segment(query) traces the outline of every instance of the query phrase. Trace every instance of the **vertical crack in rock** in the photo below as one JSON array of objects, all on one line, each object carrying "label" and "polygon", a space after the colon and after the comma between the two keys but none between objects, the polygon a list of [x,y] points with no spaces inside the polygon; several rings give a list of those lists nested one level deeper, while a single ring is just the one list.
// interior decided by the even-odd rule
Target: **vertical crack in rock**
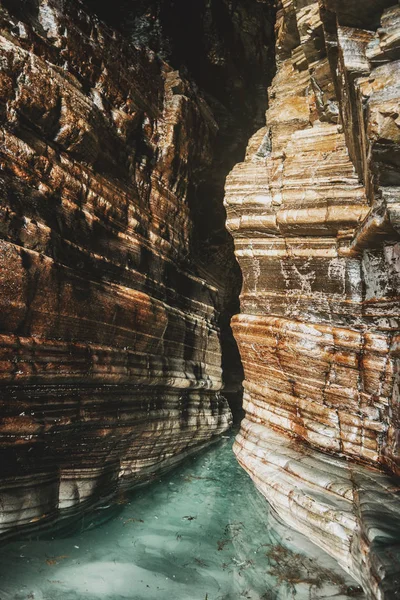
[{"label": "vertical crack in rock", "polygon": [[279,514],[331,554],[361,582],[369,598],[397,598],[400,590],[400,505],[398,480],[384,471],[400,476],[398,367],[399,361],[399,114],[400,6],[391,0],[367,1],[348,0],[279,0],[276,27],[277,72],[270,88],[266,124],[250,140],[245,160],[235,166],[226,182],[227,225],[235,239],[235,252],[243,273],[241,312],[232,322],[245,370],[244,397],[246,416],[234,446],[238,459]]}]

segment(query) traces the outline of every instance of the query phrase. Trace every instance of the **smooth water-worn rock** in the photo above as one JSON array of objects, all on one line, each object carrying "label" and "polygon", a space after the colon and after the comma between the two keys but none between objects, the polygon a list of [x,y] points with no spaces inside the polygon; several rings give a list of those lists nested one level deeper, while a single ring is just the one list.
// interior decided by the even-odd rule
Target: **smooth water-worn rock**
[{"label": "smooth water-worn rock", "polygon": [[[398,40],[399,6],[392,1],[372,2],[324,0],[281,0],[278,7],[276,30],[277,73],[270,88],[266,125],[250,139],[245,161],[235,166],[226,183],[227,224],[235,239],[236,255],[243,272],[241,314],[234,318],[233,327],[243,360],[246,417],[235,447],[240,461],[278,512],[348,567],[362,583],[371,598],[396,598],[399,593],[398,533],[367,535],[382,519],[381,502],[390,505],[389,523],[400,511],[397,480],[382,487],[379,471],[364,471],[356,481],[344,458],[389,470],[400,476],[398,367],[399,361],[399,102],[400,48]],[[297,472],[303,470],[302,447],[307,457],[311,447],[317,475],[311,480]],[[333,494],[326,489],[340,488],[344,482],[340,470],[350,474],[351,484]],[[287,463],[286,444],[296,444],[298,454]],[[320,452],[342,457],[343,462],[334,462]],[[323,476],[328,464],[335,468]],[[314,493],[306,492],[310,483]]]},{"label": "smooth water-worn rock", "polygon": [[400,587],[400,518],[399,505],[400,501],[398,479],[376,470],[317,451],[264,426],[244,419],[234,447],[239,463],[248,471],[258,488],[286,523],[303,533],[336,559],[343,568],[353,574],[371,597],[397,598]]}]

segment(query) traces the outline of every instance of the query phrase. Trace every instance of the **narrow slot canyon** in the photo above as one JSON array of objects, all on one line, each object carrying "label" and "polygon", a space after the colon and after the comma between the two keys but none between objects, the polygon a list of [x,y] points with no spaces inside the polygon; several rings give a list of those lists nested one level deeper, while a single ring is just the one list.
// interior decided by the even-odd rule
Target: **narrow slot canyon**
[{"label": "narrow slot canyon", "polygon": [[400,4],[392,0],[120,0],[105,4],[89,0],[0,0],[0,591],[0,600],[300,600],[337,599],[395,600],[400,597],[400,413],[399,409],[400,167]]}]

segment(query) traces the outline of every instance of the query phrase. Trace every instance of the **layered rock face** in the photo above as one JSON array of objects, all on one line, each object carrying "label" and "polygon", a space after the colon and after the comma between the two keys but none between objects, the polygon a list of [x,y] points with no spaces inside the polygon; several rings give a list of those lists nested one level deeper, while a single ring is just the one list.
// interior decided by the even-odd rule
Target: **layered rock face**
[{"label": "layered rock face", "polygon": [[235,448],[239,460],[280,515],[331,553],[360,580],[371,598],[395,598],[400,593],[398,539],[400,505],[397,479],[329,455],[339,456],[400,475],[399,426],[399,215],[399,142],[400,6],[392,1],[284,0],[279,3],[276,30],[277,73],[269,92],[270,103],[265,125],[250,141],[245,161],[234,168],[226,184],[227,225],[235,237],[236,254],[243,272],[241,311],[232,324],[245,369],[245,417]]},{"label": "layered rock face", "polygon": [[1,534],[12,534],[17,526],[37,526],[60,516],[72,515],[120,489],[149,479],[210,441],[230,426],[231,412],[221,392],[221,355],[218,320],[222,306],[215,287],[197,274],[192,255],[192,219],[188,202],[188,186],[200,182],[211,162],[217,126],[210,109],[197,91],[148,49],[138,49],[84,11],[78,1],[42,0],[22,3],[4,2],[1,9],[0,72],[1,165],[0,252],[0,363],[1,391],[0,456]]},{"label": "layered rock face", "polygon": [[238,299],[241,286],[241,273],[234,256],[233,240],[225,228],[226,214],[223,205],[225,179],[232,167],[243,158],[249,136],[264,124],[267,101],[265,89],[271,81],[275,69],[274,52],[274,31],[275,9],[271,0],[198,0],[194,3],[186,0],[118,0],[112,5],[91,0],[84,0],[84,4],[93,10],[141,47],[150,47],[170,63],[178,67],[190,77],[203,92],[218,124],[218,132],[213,144],[213,159],[204,178],[198,183],[189,178],[188,200],[193,221],[192,254],[200,273],[218,289],[223,308],[219,322],[223,352],[224,380],[224,392],[234,413],[241,409],[243,372],[237,347],[229,326],[231,316],[240,310]]}]

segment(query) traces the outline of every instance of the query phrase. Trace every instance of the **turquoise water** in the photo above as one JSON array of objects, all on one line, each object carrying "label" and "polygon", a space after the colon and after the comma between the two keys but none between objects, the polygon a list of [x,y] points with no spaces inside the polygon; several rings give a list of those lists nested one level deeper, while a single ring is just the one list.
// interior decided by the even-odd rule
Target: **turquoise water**
[{"label": "turquoise water", "polygon": [[247,475],[237,464],[231,449],[234,438],[230,436],[156,482],[121,497],[112,506],[102,507],[83,519],[72,535],[62,537],[54,532],[45,539],[14,542],[0,549],[0,600],[242,600],[277,600],[293,598],[300,600],[331,598],[338,600],[358,595],[355,583],[330,558],[304,538],[277,521]]}]

